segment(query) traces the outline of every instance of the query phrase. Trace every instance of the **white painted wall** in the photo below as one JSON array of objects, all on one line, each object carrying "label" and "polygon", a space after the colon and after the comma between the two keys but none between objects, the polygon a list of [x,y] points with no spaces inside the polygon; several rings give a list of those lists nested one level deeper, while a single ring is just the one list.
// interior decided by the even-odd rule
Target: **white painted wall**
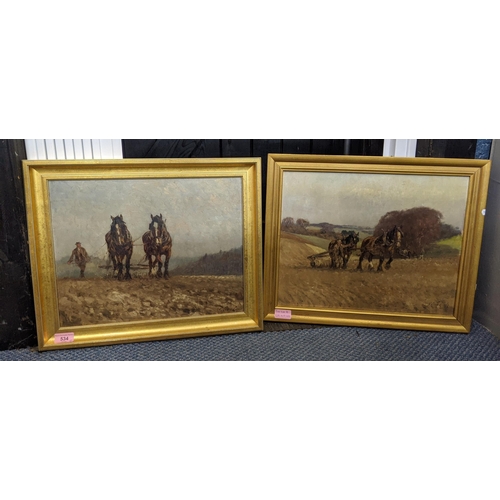
[{"label": "white painted wall", "polygon": [[123,159],[121,139],[25,139],[27,159],[32,160],[78,159]]},{"label": "white painted wall", "polygon": [[383,156],[408,157],[415,157],[416,153],[417,139],[384,139],[384,143]]}]

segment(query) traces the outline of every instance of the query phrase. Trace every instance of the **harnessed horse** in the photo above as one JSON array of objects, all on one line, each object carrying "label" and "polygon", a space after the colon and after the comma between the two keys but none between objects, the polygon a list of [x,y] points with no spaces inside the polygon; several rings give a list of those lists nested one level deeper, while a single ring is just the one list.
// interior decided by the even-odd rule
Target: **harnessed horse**
[{"label": "harnessed horse", "polygon": [[[162,277],[162,267],[164,266],[163,278],[169,279],[168,266],[172,249],[172,239],[163,220],[162,214],[153,216],[151,213],[151,222],[149,226],[149,230],[144,233],[142,237],[144,248],[149,264],[149,276],[153,277],[153,269],[157,264],[158,268],[156,275],[158,277]],[[163,265],[162,258],[164,254],[165,260]]]},{"label": "harnessed horse", "polygon": [[389,232],[385,232],[380,236],[370,236],[364,239],[361,245],[361,251],[359,261],[357,268],[359,271],[363,271],[362,262],[365,257],[368,261],[368,270],[373,270],[372,258],[375,257],[379,259],[379,264],[377,270],[379,272],[383,271],[383,263],[386,258],[388,259],[385,265],[386,270],[390,269],[394,254],[395,251],[400,251],[401,241],[404,236],[402,228],[398,226],[394,226]]},{"label": "harnessed horse", "polygon": [[[133,241],[121,214],[115,217],[111,216],[112,221],[110,231],[105,235],[105,239],[108,249],[109,256],[111,257],[113,264],[113,278],[116,271],[118,280],[127,279],[125,280],[131,279],[130,270],[130,263],[133,250]],[[125,275],[123,275],[123,262],[125,259]]]},{"label": "harnessed horse", "polygon": [[341,239],[332,239],[329,245],[328,250],[331,261],[330,268],[341,268],[346,269],[349,260],[352,253],[357,247],[359,240],[359,232],[357,233],[352,232]]}]

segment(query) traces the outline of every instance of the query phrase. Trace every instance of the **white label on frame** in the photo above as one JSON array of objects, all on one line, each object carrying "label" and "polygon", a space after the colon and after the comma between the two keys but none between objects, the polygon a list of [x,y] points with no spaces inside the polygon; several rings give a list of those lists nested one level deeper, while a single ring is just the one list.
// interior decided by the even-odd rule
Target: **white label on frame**
[{"label": "white label on frame", "polygon": [[73,332],[70,332],[66,333],[56,333],[54,337],[54,341],[56,344],[65,343],[70,343],[74,341],[74,334]]},{"label": "white label on frame", "polygon": [[291,310],[287,310],[275,309],[274,317],[277,319],[291,319],[292,317],[292,315]]}]

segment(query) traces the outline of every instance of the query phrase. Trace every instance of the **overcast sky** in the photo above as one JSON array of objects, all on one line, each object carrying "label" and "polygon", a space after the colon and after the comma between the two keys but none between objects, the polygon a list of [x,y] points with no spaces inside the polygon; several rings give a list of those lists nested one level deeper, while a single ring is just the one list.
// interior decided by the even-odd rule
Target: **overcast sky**
[{"label": "overcast sky", "polygon": [[[185,178],[181,179],[162,179],[49,181],[49,189],[56,260],[70,255],[78,240],[90,255],[105,256],[107,252],[104,236],[110,230],[111,216],[122,215],[136,244],[142,244],[142,234],[147,231],[151,219],[150,214],[162,214],[173,240],[173,256],[197,256],[242,246],[243,237],[242,178]],[[133,261],[140,260],[144,254],[143,247],[134,247]]]},{"label": "overcast sky", "polygon": [[283,176],[283,194],[282,217],[304,218],[312,223],[327,222],[338,225],[349,225],[374,227],[382,216],[390,211],[407,209],[420,206],[424,206],[438,210],[444,215],[442,221],[457,227],[463,230],[468,184],[468,177],[458,177],[418,175],[372,174],[325,172],[285,172]]}]

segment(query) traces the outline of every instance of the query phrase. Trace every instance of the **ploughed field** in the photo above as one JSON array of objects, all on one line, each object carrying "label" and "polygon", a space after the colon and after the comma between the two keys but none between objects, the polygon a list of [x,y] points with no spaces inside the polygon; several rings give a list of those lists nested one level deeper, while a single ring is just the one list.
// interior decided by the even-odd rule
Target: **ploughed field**
[{"label": "ploughed field", "polygon": [[60,321],[63,326],[68,326],[174,318],[181,317],[190,317],[243,311],[243,276],[172,276],[169,280],[145,277],[137,277],[131,280],[121,281],[111,278],[95,278],[83,279],[61,278],[57,280]]},{"label": "ploughed field", "polygon": [[292,306],[318,308],[360,310],[371,310],[385,312],[436,314],[452,315],[455,298],[459,256],[447,256],[418,259],[394,259],[389,270],[377,273],[378,259],[373,260],[375,271],[367,271],[367,260],[363,261],[363,273],[356,270],[359,259],[359,249],[352,254],[347,269],[330,269],[328,257],[322,259],[322,266],[312,268],[306,256],[325,251],[324,249],[303,240],[297,235],[282,233],[280,240],[280,259],[278,301],[280,307]]}]

